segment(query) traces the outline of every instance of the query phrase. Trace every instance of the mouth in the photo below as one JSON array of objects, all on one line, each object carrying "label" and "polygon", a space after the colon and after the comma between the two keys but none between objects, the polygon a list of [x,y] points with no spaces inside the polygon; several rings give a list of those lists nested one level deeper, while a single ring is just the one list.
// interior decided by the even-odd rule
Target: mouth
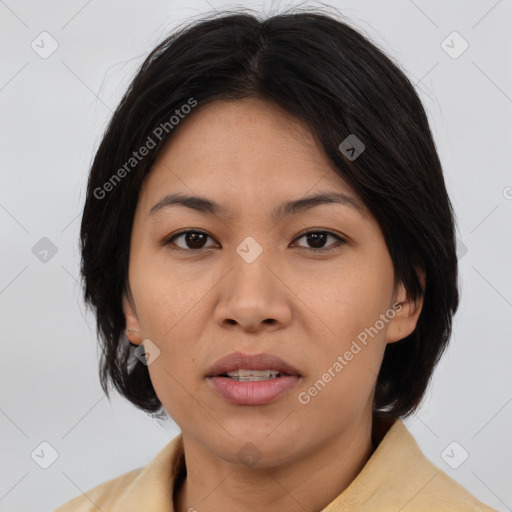
[{"label": "mouth", "polygon": [[240,369],[239,370],[231,371],[218,376],[242,382],[256,382],[275,379],[281,377],[286,374],[280,372],[268,369],[268,370]]},{"label": "mouth", "polygon": [[241,352],[235,352],[218,360],[207,372],[206,377],[223,377],[235,380],[248,382],[274,379],[284,376],[301,376],[299,370],[276,355],[265,353],[256,354],[252,355]]},{"label": "mouth", "polygon": [[271,354],[262,354],[252,355],[236,352],[216,362],[209,371],[205,377],[209,385],[228,403],[236,405],[266,405],[272,403],[295,387],[303,377],[296,368],[278,357]]}]

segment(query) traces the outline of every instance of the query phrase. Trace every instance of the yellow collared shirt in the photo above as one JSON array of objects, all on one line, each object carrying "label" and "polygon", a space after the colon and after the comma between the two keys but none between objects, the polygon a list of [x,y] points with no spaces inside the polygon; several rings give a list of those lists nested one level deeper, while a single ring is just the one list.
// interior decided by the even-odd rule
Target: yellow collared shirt
[{"label": "yellow collared shirt", "polygon": [[[495,512],[497,511],[477,500],[471,493],[431,462],[422,452],[414,438],[401,420],[395,420],[359,474],[344,491],[320,512],[458,512]],[[185,463],[181,433],[169,442],[147,466],[129,472],[101,484],[60,506],[55,512],[151,512],[174,512],[172,496],[174,487],[185,475]]]}]

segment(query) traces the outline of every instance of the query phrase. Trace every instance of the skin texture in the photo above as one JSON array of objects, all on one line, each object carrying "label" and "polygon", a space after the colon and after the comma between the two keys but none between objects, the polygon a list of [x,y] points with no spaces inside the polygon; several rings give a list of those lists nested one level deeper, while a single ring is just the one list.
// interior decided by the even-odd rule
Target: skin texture
[{"label": "skin texture", "polygon": [[[349,485],[372,454],[372,402],[377,376],[386,344],[402,339],[414,330],[422,305],[410,301],[402,285],[395,283],[392,262],[379,226],[364,205],[361,210],[342,204],[324,204],[273,222],[269,214],[283,202],[321,191],[342,192],[360,201],[354,192],[337,174],[315,144],[307,126],[278,107],[253,97],[237,101],[218,101],[194,111],[179,126],[143,184],[138,201],[131,238],[129,274],[130,293],[123,300],[127,328],[134,329],[129,340],[138,344],[149,338],[161,352],[148,367],[153,386],[164,407],[183,432],[187,477],[176,497],[176,511],[183,512],[194,506],[198,511],[321,510]],[[238,350],[251,354],[271,352],[298,368],[302,376],[296,387],[273,403],[262,406],[240,406],[227,403],[204,379],[209,368],[220,358]],[[309,389],[349,348],[360,333],[371,326],[397,302],[402,307],[350,362],[307,404],[299,403],[298,394]],[[233,210],[229,216],[206,214],[181,206],[171,206],[148,218],[148,212],[164,195],[176,192],[204,196]],[[251,264],[242,259],[235,249],[250,235],[264,250]],[[330,235],[324,241],[325,252],[313,252],[316,244],[302,234],[325,230],[345,238],[342,244]],[[256,446],[262,458],[251,468],[238,459],[238,451],[249,442]],[[203,231],[210,235],[195,243],[183,236],[164,246],[161,241],[184,229]]]}]

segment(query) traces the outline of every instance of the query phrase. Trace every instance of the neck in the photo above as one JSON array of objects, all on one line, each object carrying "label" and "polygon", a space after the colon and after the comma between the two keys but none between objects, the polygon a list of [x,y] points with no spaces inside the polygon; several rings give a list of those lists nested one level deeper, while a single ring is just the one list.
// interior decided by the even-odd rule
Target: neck
[{"label": "neck", "polygon": [[288,511],[321,510],[345,490],[360,472],[393,421],[372,423],[373,418],[365,416],[343,432],[318,444],[313,444],[307,453],[288,458],[286,463],[268,464],[260,469],[250,468],[218,458],[211,451],[187,436],[183,436],[187,474],[180,487],[175,490],[175,512],[201,511],[205,512],[222,510],[226,512],[237,511]]}]

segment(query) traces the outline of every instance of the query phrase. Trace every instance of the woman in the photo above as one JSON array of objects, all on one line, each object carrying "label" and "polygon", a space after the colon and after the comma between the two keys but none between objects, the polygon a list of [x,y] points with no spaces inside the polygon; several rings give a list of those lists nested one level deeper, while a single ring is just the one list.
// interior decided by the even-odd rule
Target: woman
[{"label": "woman", "polygon": [[107,395],[109,381],[132,403],[150,414],[168,414],[182,430],[151,463],[98,486],[60,507],[58,511],[299,511],[491,510],[427,459],[401,420],[417,410],[435,367],[448,342],[458,302],[456,256],[453,213],[425,112],[413,86],[399,68],[369,41],[345,23],[318,12],[287,13],[262,20],[239,11],[207,18],[181,29],[161,43],[146,59],[114,114],[93,162],[81,227],[82,269],[86,300],[95,310],[102,345],[101,380]]}]

